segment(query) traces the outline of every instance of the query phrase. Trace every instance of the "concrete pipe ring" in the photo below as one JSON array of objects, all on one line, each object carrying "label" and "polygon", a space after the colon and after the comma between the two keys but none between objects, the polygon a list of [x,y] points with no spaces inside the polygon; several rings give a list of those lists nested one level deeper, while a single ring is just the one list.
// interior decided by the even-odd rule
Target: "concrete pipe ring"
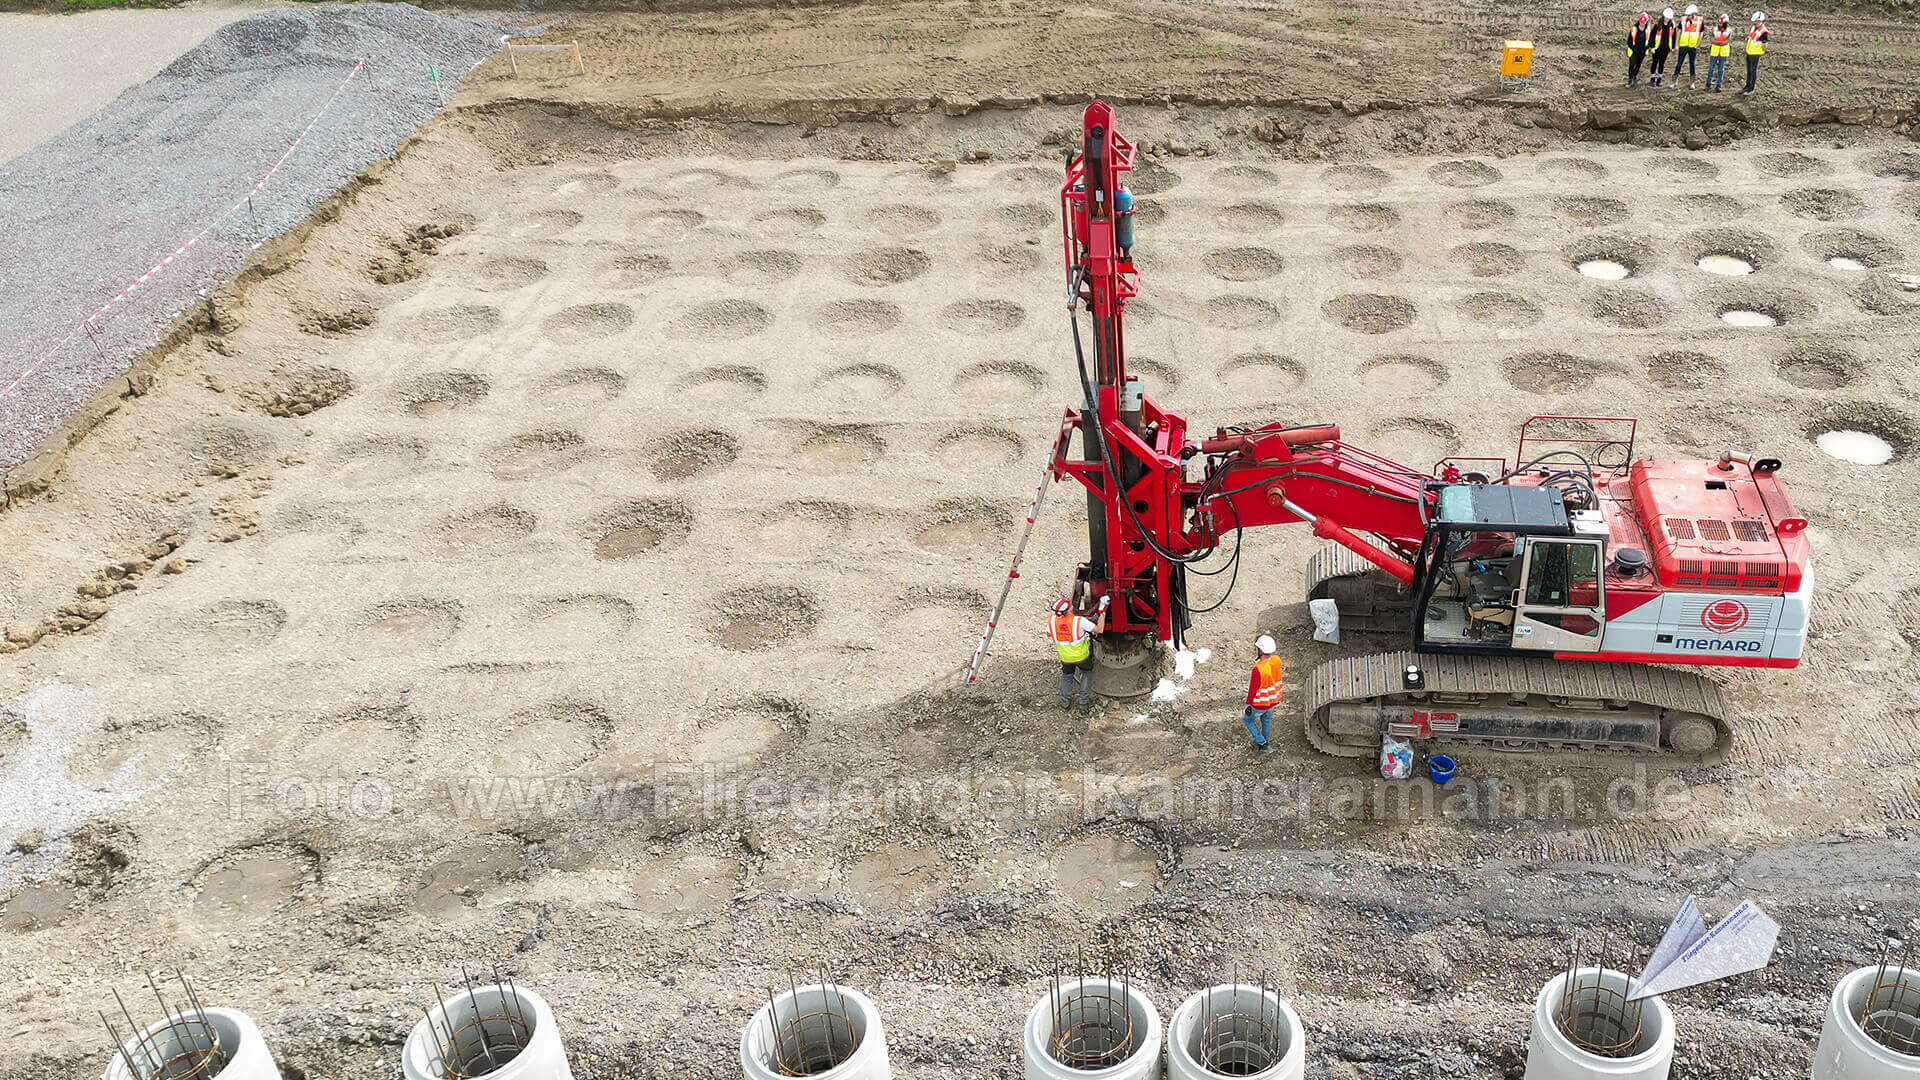
[{"label": "concrete pipe ring", "polygon": [[1832,994],[1814,1059],[1811,1080],[1920,1080],[1920,1055],[1910,1051],[1920,1050],[1920,969],[1878,965],[1859,968],[1840,980]]},{"label": "concrete pipe ring", "polygon": [[1025,1080],[1149,1080],[1160,1076],[1162,1029],[1159,1011],[1141,990],[1126,981],[1090,976],[1056,980],[1031,1008],[1024,1029]]},{"label": "concrete pipe ring", "polygon": [[509,983],[493,983],[444,999],[415,1024],[403,1047],[401,1060],[404,1080],[443,1080],[450,1076],[504,1080],[572,1080],[553,1010],[538,993]]},{"label": "concrete pipe ring", "polygon": [[216,1068],[203,1072],[211,1080],[280,1080],[280,1074],[258,1026],[244,1013],[228,1008],[213,1007],[172,1015],[149,1026],[111,1057],[102,1080],[136,1080],[162,1072],[149,1067],[151,1062],[180,1062],[172,1067],[182,1069],[191,1058],[204,1057]]},{"label": "concrete pipe ring", "polygon": [[784,1077],[807,1076],[822,1080],[890,1080],[891,1074],[883,1026],[875,1003],[861,992],[829,983],[802,986],[777,997],[757,1011],[741,1032],[740,1058],[745,1080],[779,1080]]},{"label": "concrete pipe ring", "polygon": [[1675,1046],[1673,1018],[1667,1005],[1658,996],[1628,1001],[1632,981],[1625,973],[1606,968],[1581,968],[1548,981],[1536,998],[1524,1080],[1668,1080]]},{"label": "concrete pipe ring", "polygon": [[1227,984],[1209,987],[1193,994],[1174,1011],[1167,1025],[1167,1073],[1169,1080],[1212,1080],[1225,1075],[1253,1080],[1302,1080],[1307,1039],[1299,1018],[1291,1006],[1271,989],[1248,984]]}]

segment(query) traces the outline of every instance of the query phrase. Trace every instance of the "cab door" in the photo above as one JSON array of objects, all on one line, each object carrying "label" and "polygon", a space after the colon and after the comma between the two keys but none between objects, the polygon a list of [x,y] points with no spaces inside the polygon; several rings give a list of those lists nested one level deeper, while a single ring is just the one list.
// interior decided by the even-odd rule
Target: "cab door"
[{"label": "cab door", "polygon": [[1605,542],[1599,539],[1574,539],[1527,537],[1522,581],[1514,594],[1515,617],[1512,640],[1514,649],[1548,652],[1599,652],[1605,620],[1603,572]]}]

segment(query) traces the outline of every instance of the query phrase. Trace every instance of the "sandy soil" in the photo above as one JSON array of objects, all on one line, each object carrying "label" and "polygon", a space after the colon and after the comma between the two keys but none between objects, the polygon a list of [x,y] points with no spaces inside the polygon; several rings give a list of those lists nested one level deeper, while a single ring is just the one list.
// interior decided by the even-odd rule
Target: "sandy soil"
[{"label": "sandy soil", "polygon": [[[1911,113],[1920,56],[1911,20],[1879,11],[1776,10],[1758,97],[1624,88],[1626,11],[1509,2],[1413,5],[1404,3],[1272,4],[1129,0],[1063,7],[1008,0],[996,3],[922,2],[775,7],[693,3],[687,12],[618,12],[559,21],[542,40],[579,42],[588,73],[572,76],[562,56],[534,57],[521,80],[507,80],[504,59],[493,61],[474,93],[490,99],[533,98],[652,114],[772,116],[846,115],[931,98],[940,109],[1021,106],[1056,95],[1078,100],[1095,88],[1104,95],[1226,104],[1308,103],[1348,115],[1446,103],[1486,102],[1514,110],[1634,110],[1713,131],[1785,110]],[[1351,144],[1324,130],[1309,133],[1310,144],[1349,155],[1426,149],[1447,134],[1476,140],[1478,153],[1501,152],[1504,131],[1457,127],[1455,114],[1426,112],[1404,118],[1383,144]],[[1501,94],[1497,74],[1502,42],[1514,36],[1536,42],[1535,78],[1523,96]]]},{"label": "sandy soil", "polygon": [[[1417,465],[1458,450],[1510,455],[1517,423],[1542,412],[1638,415],[1642,453],[1702,455],[1733,446],[1779,457],[1815,544],[1822,590],[1809,660],[1797,671],[1729,675],[1737,750],[1712,770],[1467,753],[1454,789],[1381,790],[1365,764],[1314,755],[1288,714],[1280,753],[1256,764],[1235,719],[1249,640],[1272,631],[1296,673],[1336,652],[1310,642],[1299,574],[1314,541],[1297,530],[1253,536],[1236,592],[1193,636],[1216,653],[1172,704],[1111,703],[1085,719],[1056,713],[1039,612],[1080,558],[1081,509],[1067,490],[1049,503],[985,684],[954,688],[1072,385],[1052,194],[1069,106],[806,126],[588,117],[478,86],[482,107],[446,116],[274,276],[168,360],[163,378],[82,443],[52,492],[0,515],[0,617],[26,645],[0,661],[5,806],[29,831],[0,865],[0,970],[28,1077],[78,1076],[105,1061],[93,1011],[145,965],[185,966],[211,995],[258,1015],[282,1060],[309,1077],[384,1077],[433,980],[496,963],[555,1001],[582,1077],[735,1076],[732,1042],[763,988],[822,965],[880,999],[902,1077],[1018,1075],[1018,1020],[1056,969],[1125,967],[1168,1013],[1190,989],[1240,968],[1279,980],[1312,1028],[1311,1076],[1516,1076],[1527,1006],[1578,930],[1609,926],[1643,956],[1689,889],[1717,916],[1751,894],[1788,926],[1766,973],[1678,995],[1684,1076],[1802,1076],[1831,980],[1919,926],[1912,670],[1920,580],[1908,535],[1916,488],[1914,300],[1890,279],[1920,243],[1905,139],[1822,126],[1700,152],[1586,144],[1456,111],[1315,125],[1277,146],[1259,109],[1134,108],[1121,117],[1142,142],[1203,148],[1141,169],[1143,296],[1128,310],[1135,365],[1200,427],[1245,420],[1339,421],[1351,438]],[[1355,138],[1431,123],[1430,138],[1495,140],[1501,158],[1366,151]],[[1832,461],[1809,438],[1839,421],[1883,434],[1901,455],[1879,469]],[[1695,269],[1702,254],[1741,255],[1758,270],[1731,281]],[[1739,331],[1717,318],[1729,306],[1770,311],[1782,326]],[[1572,267],[1601,256],[1633,267],[1625,282],[1592,282]],[[1300,160],[1302,145],[1343,149],[1340,163]]]},{"label": "sandy soil", "polygon": [[198,0],[190,4],[158,10],[114,9],[72,15],[0,13],[0,35],[9,45],[0,55],[0,92],[9,102],[8,123],[0,127],[0,164],[96,112],[122,91],[148,79],[221,26],[278,5],[271,0]]}]

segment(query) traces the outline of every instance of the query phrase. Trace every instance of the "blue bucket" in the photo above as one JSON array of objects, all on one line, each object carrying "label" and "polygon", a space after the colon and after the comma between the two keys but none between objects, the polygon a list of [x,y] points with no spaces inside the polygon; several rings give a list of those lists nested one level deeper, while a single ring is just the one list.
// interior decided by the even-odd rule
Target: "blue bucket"
[{"label": "blue bucket", "polygon": [[1430,776],[1434,783],[1443,785],[1447,783],[1453,778],[1455,771],[1455,762],[1450,756],[1443,754],[1435,754],[1429,758],[1429,770]]}]

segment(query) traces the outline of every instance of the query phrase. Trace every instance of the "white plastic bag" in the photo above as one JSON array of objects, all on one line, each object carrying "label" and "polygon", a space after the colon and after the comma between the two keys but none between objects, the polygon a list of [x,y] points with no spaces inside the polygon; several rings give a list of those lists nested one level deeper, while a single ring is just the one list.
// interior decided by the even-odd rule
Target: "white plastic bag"
[{"label": "white plastic bag", "polygon": [[1411,776],[1413,764],[1413,749],[1410,742],[1397,739],[1390,736],[1384,736],[1380,760],[1381,775],[1387,780],[1402,780]]},{"label": "white plastic bag", "polygon": [[1309,600],[1309,608],[1314,626],[1313,637],[1315,641],[1331,644],[1339,644],[1339,614],[1336,601],[1333,597]]}]

